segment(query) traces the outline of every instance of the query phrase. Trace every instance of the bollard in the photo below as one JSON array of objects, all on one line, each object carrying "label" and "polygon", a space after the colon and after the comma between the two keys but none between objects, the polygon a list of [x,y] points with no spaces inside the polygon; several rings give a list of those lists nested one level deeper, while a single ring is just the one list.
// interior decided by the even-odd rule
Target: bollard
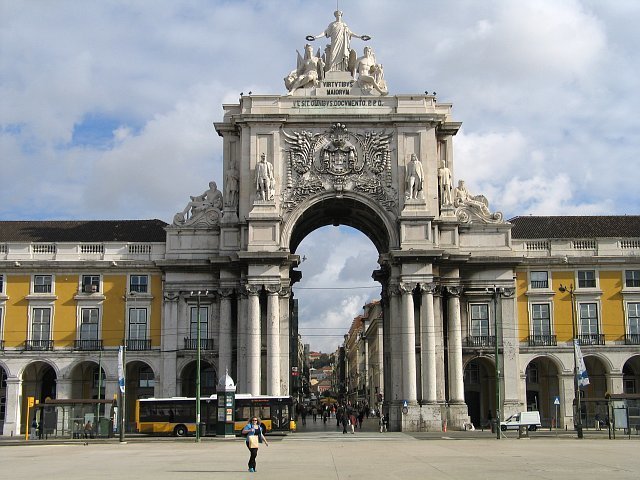
[{"label": "bollard", "polygon": [[528,433],[528,425],[520,425],[518,431],[518,438],[521,439],[527,439],[529,438]]}]

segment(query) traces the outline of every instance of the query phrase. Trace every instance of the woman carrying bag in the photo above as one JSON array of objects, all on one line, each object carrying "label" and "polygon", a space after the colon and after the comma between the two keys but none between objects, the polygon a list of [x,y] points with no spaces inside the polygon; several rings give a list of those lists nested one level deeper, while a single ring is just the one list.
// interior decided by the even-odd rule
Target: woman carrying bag
[{"label": "woman carrying bag", "polygon": [[250,456],[248,464],[249,472],[256,472],[256,459],[260,442],[264,442],[265,446],[269,446],[263,434],[260,424],[257,417],[252,417],[251,421],[243,429],[241,433],[246,437],[246,445],[250,452]]}]

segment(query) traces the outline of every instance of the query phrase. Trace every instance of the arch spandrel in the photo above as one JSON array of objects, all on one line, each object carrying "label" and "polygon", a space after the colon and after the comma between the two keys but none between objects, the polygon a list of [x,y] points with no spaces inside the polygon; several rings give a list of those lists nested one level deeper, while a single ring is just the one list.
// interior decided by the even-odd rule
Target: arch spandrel
[{"label": "arch spandrel", "polygon": [[339,198],[333,194],[327,193],[312,197],[308,199],[292,211],[285,221],[282,230],[282,245],[294,252],[300,243],[308,234],[321,227],[328,225],[346,225],[357,229],[367,236],[372,242],[380,253],[385,253],[398,246],[399,240],[393,221],[386,211],[366,196],[355,194],[346,194]]}]

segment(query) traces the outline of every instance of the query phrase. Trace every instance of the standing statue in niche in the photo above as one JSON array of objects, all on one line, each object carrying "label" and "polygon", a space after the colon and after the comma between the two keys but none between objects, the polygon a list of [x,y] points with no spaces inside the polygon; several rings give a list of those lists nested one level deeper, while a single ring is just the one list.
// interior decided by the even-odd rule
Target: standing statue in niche
[{"label": "standing statue in niche", "polygon": [[423,198],[422,194],[423,186],[423,170],[422,165],[415,154],[411,154],[411,159],[406,168],[406,199],[416,199]]},{"label": "standing statue in niche", "polygon": [[354,37],[367,41],[372,38],[367,35],[359,35],[351,31],[347,25],[342,20],[342,11],[337,10],[334,13],[336,20],[327,26],[325,31],[315,36],[311,35],[307,36],[306,41],[312,41],[324,37],[330,38],[331,42],[325,54],[325,71],[350,71],[348,67],[351,59],[355,63],[355,52],[351,50],[350,45],[351,38]]},{"label": "standing statue in niche", "polygon": [[452,175],[450,170],[443,161],[441,167],[438,172],[440,189],[440,193],[441,205],[444,206],[452,205],[453,202],[452,197]]},{"label": "standing statue in niche", "polygon": [[384,79],[384,74],[382,65],[376,63],[376,59],[372,49],[368,46],[364,46],[364,55],[358,58],[355,66],[355,70],[352,74],[355,79],[355,72],[358,74],[356,85],[360,87],[364,92],[369,92],[374,89],[382,95],[387,95],[388,91],[386,83]]},{"label": "standing statue in niche", "polygon": [[305,52],[304,59],[298,51],[297,68],[289,73],[289,75],[284,79],[286,88],[291,95],[295,89],[310,86],[315,86],[318,82],[318,80],[322,80],[324,75],[324,63],[320,55],[320,49],[314,57],[313,48],[309,43],[305,47]]},{"label": "standing statue in niche", "polygon": [[265,201],[272,200],[275,192],[275,183],[272,166],[266,159],[266,154],[262,153],[259,161],[256,165],[256,189],[259,199]]},{"label": "standing statue in niche", "polygon": [[234,209],[237,207],[238,198],[239,182],[238,170],[237,170],[235,162],[232,161],[225,181],[225,206],[230,207]]}]

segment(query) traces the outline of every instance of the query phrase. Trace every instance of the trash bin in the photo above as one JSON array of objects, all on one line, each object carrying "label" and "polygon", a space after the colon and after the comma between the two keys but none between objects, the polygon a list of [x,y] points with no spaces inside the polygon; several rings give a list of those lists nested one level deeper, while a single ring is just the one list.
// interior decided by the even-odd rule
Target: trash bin
[{"label": "trash bin", "polygon": [[206,436],[206,424],[205,422],[201,422],[199,425],[200,432],[200,436],[202,437]]},{"label": "trash bin", "polygon": [[518,437],[519,439],[524,438],[529,438],[528,433],[528,425],[520,425],[518,431]]}]

